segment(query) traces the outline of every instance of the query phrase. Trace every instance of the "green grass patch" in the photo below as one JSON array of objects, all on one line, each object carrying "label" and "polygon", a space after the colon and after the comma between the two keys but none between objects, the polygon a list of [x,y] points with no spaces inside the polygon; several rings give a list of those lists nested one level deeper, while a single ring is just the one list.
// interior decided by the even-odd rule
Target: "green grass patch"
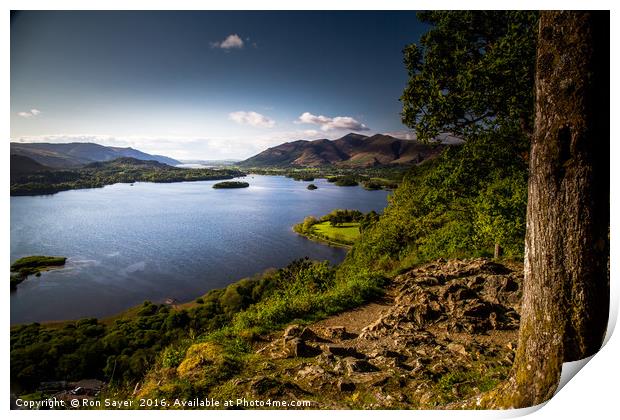
[{"label": "green grass patch", "polygon": [[340,224],[336,226],[332,226],[330,222],[324,222],[313,225],[313,232],[317,235],[331,241],[348,244],[351,244],[357,240],[360,236],[360,228],[359,230],[360,223],[354,222]]}]

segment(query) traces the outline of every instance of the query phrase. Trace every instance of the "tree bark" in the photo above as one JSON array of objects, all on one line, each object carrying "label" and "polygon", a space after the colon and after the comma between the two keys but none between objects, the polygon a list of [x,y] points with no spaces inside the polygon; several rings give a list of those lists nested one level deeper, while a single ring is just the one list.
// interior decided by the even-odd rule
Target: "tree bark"
[{"label": "tree bark", "polygon": [[500,244],[499,243],[495,243],[494,252],[494,257],[495,259],[499,258],[502,254],[502,248]]},{"label": "tree bark", "polygon": [[511,379],[498,405],[506,407],[523,407],[539,404],[552,397],[558,383],[563,362],[581,359],[592,355],[600,348],[607,326],[609,302],[609,280],[607,267],[609,250],[609,12],[574,12],[544,11],[540,15],[537,57],[535,124],[531,148],[528,193],[524,288],[518,346]]}]

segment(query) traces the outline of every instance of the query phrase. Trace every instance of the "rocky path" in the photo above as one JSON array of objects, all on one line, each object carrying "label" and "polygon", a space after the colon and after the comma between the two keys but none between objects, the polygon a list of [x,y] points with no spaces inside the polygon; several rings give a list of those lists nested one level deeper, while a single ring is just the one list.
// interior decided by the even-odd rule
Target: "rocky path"
[{"label": "rocky path", "polygon": [[243,392],[256,398],[293,398],[313,401],[313,408],[432,408],[462,400],[492,388],[507,375],[513,360],[518,325],[521,294],[522,266],[518,264],[501,264],[485,259],[444,261],[440,260],[411,270],[393,279],[384,298],[308,326],[291,325],[258,350],[256,355],[266,361],[265,369],[239,386]]}]

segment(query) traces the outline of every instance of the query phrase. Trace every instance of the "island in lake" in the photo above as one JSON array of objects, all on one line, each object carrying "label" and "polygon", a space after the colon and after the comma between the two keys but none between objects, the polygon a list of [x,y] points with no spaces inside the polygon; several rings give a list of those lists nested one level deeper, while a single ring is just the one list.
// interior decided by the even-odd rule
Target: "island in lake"
[{"label": "island in lake", "polygon": [[13,263],[10,268],[11,274],[10,281],[11,289],[14,289],[30,275],[40,276],[40,273],[60,266],[64,266],[67,258],[66,257],[46,256],[31,256],[20,258]]},{"label": "island in lake", "polygon": [[224,189],[241,188],[245,188],[249,187],[249,183],[245,182],[233,181],[223,181],[225,182],[220,182],[213,185],[213,188],[218,189]]}]

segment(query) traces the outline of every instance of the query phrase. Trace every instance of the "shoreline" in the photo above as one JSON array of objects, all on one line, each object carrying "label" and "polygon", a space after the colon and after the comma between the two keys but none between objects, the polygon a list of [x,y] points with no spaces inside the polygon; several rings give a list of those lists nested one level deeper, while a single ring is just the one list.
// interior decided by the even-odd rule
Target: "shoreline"
[{"label": "shoreline", "polygon": [[[117,320],[135,317],[142,304],[141,303],[130,307],[111,315],[103,317],[90,316],[86,316],[79,318],[60,320],[45,320],[11,324],[10,330],[26,325],[37,324],[47,328],[59,329],[64,327],[69,324],[74,323],[82,319],[95,318],[99,324],[110,325]],[[187,301],[174,301],[174,303],[166,303],[166,300],[171,298],[164,299],[162,302],[152,302],[156,304],[164,304],[168,306],[173,310],[182,310],[191,308],[200,304],[195,301],[213,290],[223,289],[242,280],[244,280],[240,278],[223,287],[209,289],[192,299]],[[324,245],[337,248],[351,249],[351,245],[340,244],[319,238],[312,239],[296,232],[292,228],[290,229],[298,235],[314,242],[318,242]]]}]

